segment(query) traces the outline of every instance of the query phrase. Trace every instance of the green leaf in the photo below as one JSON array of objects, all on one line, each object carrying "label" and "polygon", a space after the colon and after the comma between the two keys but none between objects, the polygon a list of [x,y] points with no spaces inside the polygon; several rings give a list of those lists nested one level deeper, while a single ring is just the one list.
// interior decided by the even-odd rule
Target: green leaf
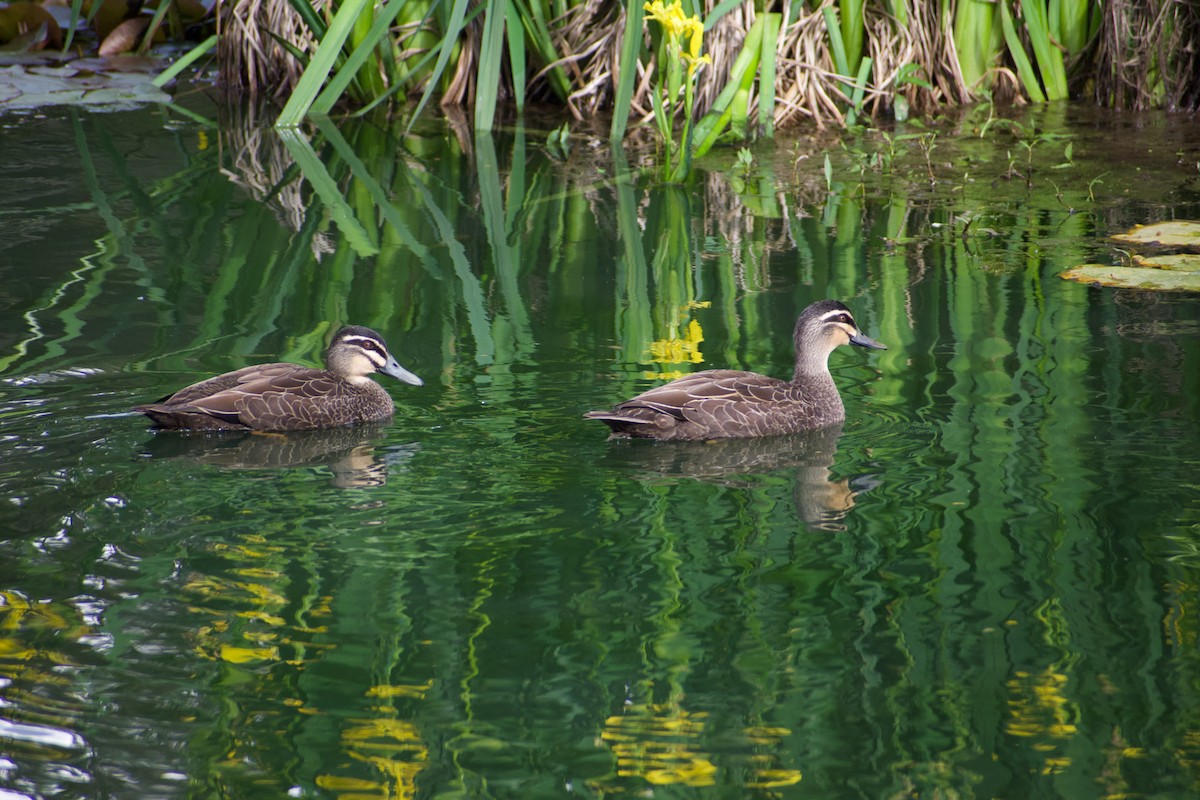
[{"label": "green leaf", "polygon": [[1000,2],[1000,13],[1004,37],[1011,56],[1027,93],[1032,102],[1041,103],[1047,100],[1039,82],[1038,77],[1018,36],[1007,1]]},{"label": "green leaf", "polygon": [[455,0],[444,30],[442,34],[441,45],[438,49],[438,57],[432,74],[429,78],[425,89],[406,129],[411,130],[412,125],[419,116],[438,85],[455,46],[465,26],[465,18],[469,0]]},{"label": "green leaf", "polygon": [[1081,283],[1094,284],[1110,287],[1162,291],[1200,292],[1200,272],[1090,264],[1086,264],[1060,273],[1061,278]]},{"label": "green leaf", "polygon": [[502,6],[495,1],[488,4],[484,22],[476,84],[475,113],[475,128],[477,132],[490,132],[493,126],[497,101],[497,95],[501,80],[501,70],[505,25],[507,14],[507,2]]},{"label": "green leaf", "polygon": [[759,101],[758,114],[759,124],[765,136],[771,138],[774,134],[774,114],[776,83],[776,56],[778,36],[782,22],[782,14],[770,13],[763,16],[766,20],[760,48],[759,89]]},{"label": "green leaf", "polygon": [[626,7],[626,24],[621,48],[615,92],[614,109],[610,130],[610,141],[615,142],[621,141],[624,137],[628,122],[637,75],[637,68],[642,42],[644,7],[642,3],[632,0]]},{"label": "green leaf", "polygon": [[753,24],[747,34],[742,48],[734,62],[728,82],[715,101],[710,111],[696,123],[693,136],[694,146],[693,157],[699,158],[709,151],[733,119],[736,101],[740,95],[744,99],[753,81],[761,53],[762,41],[765,25],[765,16],[760,16]]},{"label": "green leaf", "polygon": [[391,0],[377,16],[366,36],[345,61],[312,105],[310,113],[325,116],[332,109],[368,58],[373,54],[379,43],[388,32],[393,21],[407,0]]},{"label": "green leaf", "polygon": [[341,52],[342,47],[358,19],[358,14],[373,0],[346,0],[335,16],[310,63],[302,75],[276,123],[275,128],[295,128],[309,111]]},{"label": "green leaf", "polygon": [[525,39],[522,33],[521,16],[515,4],[510,3],[507,8],[507,17],[506,32],[515,103],[518,112],[522,112],[525,106],[527,77],[527,61]]},{"label": "green leaf", "polygon": [[174,79],[177,75],[215,47],[218,41],[218,36],[214,34],[188,52],[160,74],[153,79],[152,84],[157,87],[162,87]]}]

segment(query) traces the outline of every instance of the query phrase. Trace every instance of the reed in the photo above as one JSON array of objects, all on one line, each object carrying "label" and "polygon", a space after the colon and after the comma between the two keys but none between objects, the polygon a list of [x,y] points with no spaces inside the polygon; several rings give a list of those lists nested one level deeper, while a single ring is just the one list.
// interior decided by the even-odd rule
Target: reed
[{"label": "reed", "polygon": [[[856,124],[890,112],[899,118],[987,98],[1020,102],[1056,101],[1087,90],[1096,101],[1116,107],[1195,108],[1200,102],[1200,69],[1190,55],[1200,37],[1200,11],[1194,5],[1162,0],[939,0],[938,4],[900,0],[819,0],[781,4],[727,0],[680,0],[685,13],[702,20],[705,53],[713,63],[695,76],[692,110],[708,122],[697,122],[697,153],[719,141],[774,134],[775,127],[807,120],[820,126]],[[620,141],[631,127],[652,122],[660,105],[652,78],[660,37],[647,29],[642,0],[496,0],[484,4],[461,0],[332,0],[318,11],[309,0],[249,0],[223,6],[219,54],[224,83],[258,93],[283,92],[293,100],[285,124],[295,124],[307,114],[325,115],[339,108],[365,110],[383,103],[408,104],[413,118],[432,103],[470,109],[476,130],[488,130],[502,117],[532,101],[558,105],[578,123],[598,114],[611,114],[610,137]]]}]

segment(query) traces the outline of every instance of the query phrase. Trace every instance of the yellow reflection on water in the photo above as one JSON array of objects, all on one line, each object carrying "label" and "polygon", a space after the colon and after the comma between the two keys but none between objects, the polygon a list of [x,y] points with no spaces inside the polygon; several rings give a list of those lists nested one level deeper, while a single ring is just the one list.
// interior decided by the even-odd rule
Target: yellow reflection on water
[{"label": "yellow reflection on water", "polygon": [[1063,693],[1069,677],[1051,667],[1037,673],[1019,671],[1006,684],[1010,694],[1008,702],[1010,716],[1005,728],[1009,735],[1038,740],[1032,743],[1032,749],[1044,753],[1042,774],[1058,774],[1071,764],[1069,757],[1052,755],[1058,752],[1063,742],[1073,737],[1077,730],[1078,709]]},{"label": "yellow reflection on water", "polygon": [[[611,748],[617,759],[617,775],[622,778],[637,777],[655,785],[713,786],[716,781],[717,767],[701,742],[707,716],[705,712],[690,712],[673,703],[632,705],[605,721],[601,737]],[[775,755],[759,753],[749,756],[750,769],[743,785],[750,788],[777,788],[798,783],[802,778],[801,771],[775,767]],[[755,726],[742,730],[747,742],[757,747],[775,748],[790,731],[779,727]]]},{"label": "yellow reflection on water", "polygon": [[691,713],[674,704],[645,704],[628,707],[622,715],[609,717],[605,722],[601,736],[612,748],[618,759],[617,773],[622,777],[639,776],[654,784],[683,784],[689,786],[713,786],[716,768],[705,754],[699,750],[698,739],[703,730],[704,713]]},{"label": "yellow reflection on water", "polygon": [[414,797],[416,792],[416,777],[428,763],[428,751],[416,726],[410,721],[389,717],[351,720],[342,735],[342,742],[345,752],[354,759],[368,764],[380,773],[381,779],[374,780],[326,774],[317,777],[316,782],[319,787],[335,792],[338,800],[370,800],[406,798]]}]

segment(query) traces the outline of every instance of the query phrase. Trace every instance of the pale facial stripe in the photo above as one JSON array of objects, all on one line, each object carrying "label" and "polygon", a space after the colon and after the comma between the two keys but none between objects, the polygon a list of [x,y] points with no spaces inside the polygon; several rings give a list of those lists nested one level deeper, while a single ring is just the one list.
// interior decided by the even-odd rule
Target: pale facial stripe
[{"label": "pale facial stripe", "polygon": [[833,321],[836,318],[844,315],[850,318],[850,314],[846,311],[841,309],[834,309],[824,313],[819,319],[823,322]]},{"label": "pale facial stripe", "polygon": [[[341,339],[339,343],[356,347],[378,367],[385,365],[387,361],[386,349],[381,342],[373,338],[355,335],[350,335]],[[373,347],[363,346],[368,341]]]},{"label": "pale facial stripe", "polygon": [[[847,336],[853,336],[858,333],[857,326],[849,312],[842,309],[834,309],[824,313],[819,319],[822,325],[832,325],[846,331]],[[845,317],[850,322],[841,321],[840,317]]]}]

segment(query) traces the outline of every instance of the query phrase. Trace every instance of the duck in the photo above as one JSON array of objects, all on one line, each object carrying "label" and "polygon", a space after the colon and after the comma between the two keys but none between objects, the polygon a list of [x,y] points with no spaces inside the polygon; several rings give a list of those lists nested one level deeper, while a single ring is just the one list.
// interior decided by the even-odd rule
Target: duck
[{"label": "duck", "polygon": [[273,432],[326,429],[387,420],[394,416],[394,402],[386,390],[368,376],[378,372],[415,386],[423,386],[423,380],[399,364],[378,332],[364,326],[348,325],[338,330],[324,354],[324,370],[285,362],[250,366],[201,381],[174,392],[154,403],[135,406],[132,410],[146,415],[158,429],[203,430],[231,430]]},{"label": "duck", "polygon": [[848,307],[836,300],[822,300],[810,305],[800,313],[794,328],[795,370],[790,382],[748,371],[719,369],[696,372],[651,389],[616,405],[613,409],[587,412],[584,418],[601,421],[610,428],[610,438],[634,438],[664,440],[700,440],[760,437],[814,430],[844,423],[846,410],[828,368],[828,356],[839,346],[850,344],[870,349],[887,350],[885,345],[866,336],[857,325]]}]

